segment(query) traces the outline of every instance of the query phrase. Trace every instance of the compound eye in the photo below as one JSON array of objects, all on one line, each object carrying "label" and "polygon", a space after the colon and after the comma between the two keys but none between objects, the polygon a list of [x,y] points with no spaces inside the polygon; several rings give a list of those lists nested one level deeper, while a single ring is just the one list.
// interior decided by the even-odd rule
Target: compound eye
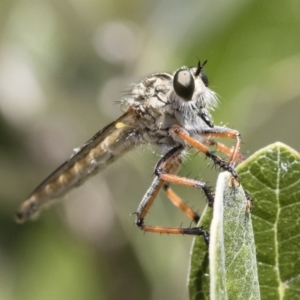
[{"label": "compound eye", "polygon": [[183,70],[178,70],[175,74],[173,82],[173,86],[176,93],[176,94],[182,98],[187,101],[191,99],[193,95],[195,87],[194,79],[191,73],[186,69],[181,69]]},{"label": "compound eye", "polygon": [[205,74],[202,70],[200,73],[200,76],[205,86],[208,87],[209,83],[208,78],[206,74],[206,72]]}]

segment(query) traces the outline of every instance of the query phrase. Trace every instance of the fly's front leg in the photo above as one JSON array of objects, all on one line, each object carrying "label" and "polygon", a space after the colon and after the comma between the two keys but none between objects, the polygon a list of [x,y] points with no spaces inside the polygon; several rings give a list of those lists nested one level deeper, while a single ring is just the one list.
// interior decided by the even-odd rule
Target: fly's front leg
[{"label": "fly's front leg", "polygon": [[240,151],[241,143],[241,136],[239,132],[235,130],[229,128],[216,126],[215,127],[206,129],[199,135],[203,136],[207,136],[211,138],[225,138],[236,139],[236,142],[232,150],[230,148],[230,153],[228,153],[227,149],[229,148],[224,145],[216,143],[217,148],[219,144],[220,150],[229,156],[230,156],[229,163],[232,166],[234,166],[235,162],[242,159],[243,160],[239,152]]},{"label": "fly's front leg", "polygon": [[[224,154],[228,157],[230,158],[232,156],[233,150],[233,149],[227,146],[222,143],[218,142],[213,139],[210,138],[206,140],[203,143],[208,146],[212,146],[216,148],[216,149]],[[238,154],[237,159],[238,162],[241,162],[245,160],[245,158],[240,154]]]},{"label": "fly's front leg", "polygon": [[202,235],[207,245],[209,241],[209,234],[200,227],[179,228],[144,225],[144,220],[158,193],[163,185],[167,195],[174,204],[178,206],[188,215],[196,220],[197,218],[196,213],[193,214],[191,209],[185,204],[182,201],[175,193],[168,189],[166,182],[176,183],[199,188],[206,190],[206,194],[209,195],[210,202],[213,202],[213,195],[209,188],[204,183],[186,178],[183,178],[173,174],[177,172],[181,164],[180,156],[183,150],[183,146],[178,146],[167,153],[158,163],[155,169],[156,176],[141,202],[137,211],[136,224],[142,231],[148,232],[172,234]]},{"label": "fly's front leg", "polygon": [[[214,154],[209,148],[202,143],[197,140],[189,135],[183,128],[178,125],[174,125],[170,130],[171,134],[175,137],[179,137],[183,141],[194,148],[203,153],[213,161],[217,165],[224,170],[230,172],[233,177],[238,180],[238,176],[234,168],[234,162],[236,159],[240,146],[240,138],[238,141],[233,151],[230,159],[228,163],[219,157]],[[223,127],[212,127],[214,128],[209,128],[203,133],[215,137],[220,137],[220,135],[228,137],[229,134],[234,135],[231,131],[231,133],[219,132],[218,129]],[[215,135],[213,134],[215,131]]]}]

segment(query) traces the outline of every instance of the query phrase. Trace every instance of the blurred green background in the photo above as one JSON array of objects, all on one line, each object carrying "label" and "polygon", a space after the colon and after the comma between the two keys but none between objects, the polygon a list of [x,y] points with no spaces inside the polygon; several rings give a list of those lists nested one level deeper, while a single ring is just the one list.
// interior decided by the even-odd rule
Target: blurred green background
[{"label": "blurred green background", "polygon": [[[299,151],[300,105],[300,6],[299,0],[273,1],[195,1],[169,0],[163,1],[59,0],[0,0],[0,299],[74,299],[188,299],[186,283],[192,237],[144,234],[135,227],[133,213],[153,178],[153,169],[160,153],[146,146],[130,153],[43,213],[38,220],[21,226],[14,223],[13,213],[30,192],[52,171],[69,157],[73,149],[81,145],[95,133],[122,113],[116,102],[122,97],[129,84],[157,71],[173,71],[183,65],[192,66],[199,60],[209,59],[205,68],[211,87],[220,97],[220,105],[213,114],[215,124],[222,124],[239,130],[243,138],[242,153],[247,156],[262,147],[279,140]],[[162,193],[145,221],[150,225],[189,226],[191,222],[173,207]],[[214,185],[218,173],[207,166],[202,155],[192,154],[181,171],[182,175],[196,176]],[[200,212],[206,202],[201,192],[175,186],[176,191]]]}]

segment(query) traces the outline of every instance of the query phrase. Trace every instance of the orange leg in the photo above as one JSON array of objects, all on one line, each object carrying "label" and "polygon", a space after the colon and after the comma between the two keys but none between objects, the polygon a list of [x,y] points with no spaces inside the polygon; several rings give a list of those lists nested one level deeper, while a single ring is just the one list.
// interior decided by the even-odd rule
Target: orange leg
[{"label": "orange leg", "polygon": [[214,127],[205,129],[200,135],[202,136],[206,136],[212,138],[225,138],[236,139],[236,142],[232,150],[225,146],[221,144],[217,144],[217,147],[220,147],[220,151],[224,152],[225,154],[229,154],[228,156],[230,157],[229,164],[233,166],[237,160],[239,160],[241,157],[239,153],[241,144],[241,137],[239,132],[235,130],[229,128],[216,126]]},{"label": "orange leg", "polygon": [[[209,241],[209,234],[200,227],[180,228],[153,226],[145,225],[144,220],[150,208],[154,202],[159,191],[163,187],[169,199],[196,223],[200,217],[179,198],[169,187],[167,183],[173,183],[201,189],[205,194],[208,200],[209,206],[213,205],[214,196],[210,189],[205,183],[176,175],[177,171],[181,164],[181,155],[185,147],[181,145],[174,148],[165,155],[158,163],[155,169],[156,176],[141,202],[137,211],[136,225],[142,230],[148,232],[174,234],[202,235],[207,245]],[[223,169],[229,171],[232,175],[234,179],[238,180],[238,176],[233,167],[235,162],[243,159],[239,153],[241,141],[240,134],[236,131],[228,128],[218,127],[213,127],[207,128],[198,135],[206,138],[203,143],[190,136],[183,128],[178,125],[174,125],[170,130],[171,135],[175,136],[204,154],[212,160],[212,161]],[[236,143],[232,150],[221,143],[216,143],[212,138],[236,138]],[[207,145],[214,145],[220,151],[230,157],[229,164],[214,154],[210,150]]]},{"label": "orange leg", "polygon": [[[203,142],[204,144],[209,146],[213,146],[219,151],[223,153],[228,157],[231,157],[233,151],[232,150],[232,149],[225,145],[221,143],[216,141],[213,139],[208,139]],[[241,162],[245,160],[245,158],[240,154],[238,154],[237,159],[237,161]]]},{"label": "orange leg", "polygon": [[[238,176],[234,169],[233,165],[237,158],[239,151],[240,145],[240,141],[239,137],[236,144],[233,149],[231,157],[228,163],[217,156],[205,145],[189,135],[183,128],[178,125],[174,125],[171,129],[171,134],[178,137],[194,148],[203,153],[213,161],[217,165],[224,170],[230,172],[232,176],[236,179],[238,179]],[[231,129],[220,127],[212,127],[214,128],[209,128],[204,131],[201,135],[202,136],[208,135],[214,137],[231,137],[235,135],[239,136],[236,131],[234,134]]]},{"label": "orange leg", "polygon": [[209,234],[200,227],[179,228],[155,226],[149,226],[144,224],[144,220],[158,193],[161,187],[165,185],[166,192],[173,203],[181,208],[182,210],[196,221],[199,217],[185,204],[183,202],[172,190],[168,190],[168,186],[164,183],[167,182],[174,183],[198,188],[202,189],[208,198],[209,203],[213,204],[213,194],[205,183],[198,181],[174,175],[181,164],[180,156],[185,147],[182,146],[178,146],[167,153],[158,163],[155,169],[156,176],[141,202],[137,211],[136,224],[142,231],[148,232],[174,234],[202,235],[207,244],[209,241]]},{"label": "orange leg", "polygon": [[200,218],[200,216],[194,211],[185,203],[183,201],[169,186],[168,184],[164,184],[163,187],[164,190],[170,201],[181,210],[190,218],[197,224]]}]

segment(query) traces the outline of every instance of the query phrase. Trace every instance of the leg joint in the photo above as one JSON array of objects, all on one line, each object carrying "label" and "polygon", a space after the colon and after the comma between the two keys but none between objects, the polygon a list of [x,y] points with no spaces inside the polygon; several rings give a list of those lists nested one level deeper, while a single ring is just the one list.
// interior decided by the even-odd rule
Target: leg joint
[{"label": "leg joint", "polygon": [[141,229],[144,227],[144,219],[142,218],[137,217],[136,221],[135,222],[136,226]]},{"label": "leg joint", "polygon": [[162,169],[161,165],[157,165],[154,172],[156,176],[159,176],[164,173],[163,168]]}]

